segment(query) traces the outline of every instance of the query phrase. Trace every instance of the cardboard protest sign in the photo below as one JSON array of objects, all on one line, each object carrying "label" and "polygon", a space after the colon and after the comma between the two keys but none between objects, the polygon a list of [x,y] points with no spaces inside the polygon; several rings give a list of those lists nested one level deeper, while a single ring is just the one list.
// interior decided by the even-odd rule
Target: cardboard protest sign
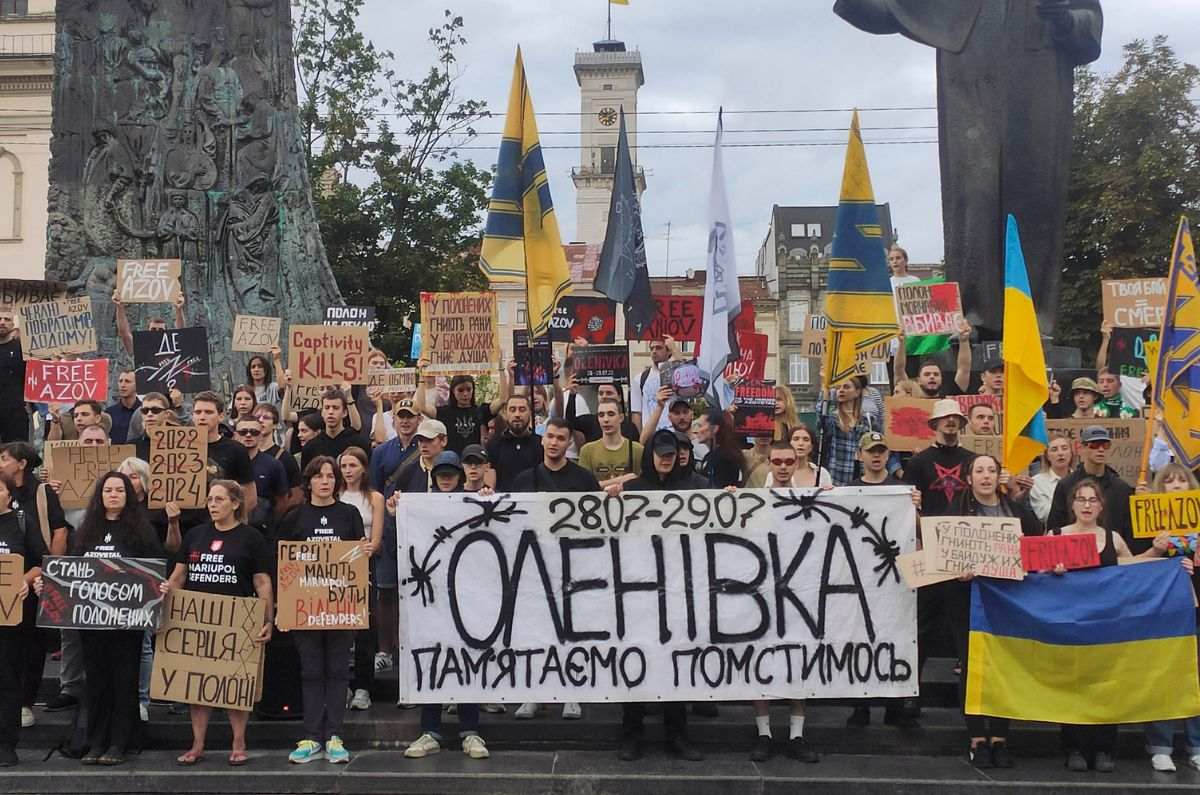
[{"label": "cardboard protest sign", "polygon": [[117,259],[117,293],[122,303],[170,303],[175,301],[181,291],[180,279],[182,267],[180,259],[149,260]]},{"label": "cardboard protest sign", "polygon": [[1099,567],[1100,563],[1095,536],[1090,533],[1067,535],[1023,536],[1020,541],[1022,568],[1028,572],[1046,571],[1055,569],[1060,562],[1069,570]]},{"label": "cardboard protest sign", "polygon": [[828,323],[827,319],[824,315],[816,314],[811,314],[807,316],[805,327],[801,339],[802,354],[809,357],[819,357],[824,355],[825,345]]},{"label": "cardboard protest sign", "polygon": [[958,322],[963,316],[958,284],[952,281],[933,284],[905,284],[896,288],[895,293],[901,327],[906,336],[913,337],[927,335],[953,335],[958,333]]},{"label": "cardboard protest sign", "polygon": [[166,559],[75,557],[46,556],[42,564],[43,591],[38,603],[37,626],[46,628],[102,630],[154,630],[158,628],[163,600],[159,585],[165,580]]},{"label": "cardboard protest sign", "polygon": [[62,507],[66,509],[86,508],[101,475],[117,469],[124,459],[136,456],[136,447],[132,445],[106,445],[86,445],[57,446],[51,449],[48,458],[55,480],[61,481],[62,485],[58,495]]},{"label": "cardboard protest sign", "polygon": [[573,370],[577,384],[582,385],[612,384],[626,387],[630,381],[630,367],[628,343],[616,345],[576,347],[572,350]]},{"label": "cardboard protest sign", "polygon": [[1136,494],[1130,496],[1129,501],[1133,535],[1137,538],[1152,538],[1163,532],[1173,535],[1189,535],[1197,532],[1200,527],[1200,489],[1175,492]]},{"label": "cardboard protest sign", "polygon": [[282,542],[278,543],[278,602],[275,623],[281,631],[304,630],[367,629],[369,624],[368,614],[369,592],[369,557],[356,541]]},{"label": "cardboard protest sign", "polygon": [[927,557],[927,571],[958,575],[970,572],[978,576],[1015,580],[1024,580],[1025,572],[1021,566],[1020,540],[1022,535],[1019,519],[1007,517],[998,518],[977,516],[922,517],[921,526]]},{"label": "cardboard protest sign", "polygon": [[206,506],[207,489],[208,439],[204,432],[192,426],[165,426],[147,428],[147,434],[150,440],[150,482],[148,508],[164,508],[167,502],[176,502],[180,508],[202,508]]},{"label": "cardboard protest sign", "polygon": [[401,589],[400,700],[406,703],[660,701],[900,697],[917,693],[916,594],[905,585],[896,566],[897,551],[915,548],[915,516],[908,487],[877,486],[797,494],[759,489],[604,494],[538,493],[504,495],[418,494],[401,499],[396,520],[399,548],[412,567],[413,587]]},{"label": "cardboard protest sign", "polygon": [[417,385],[417,368],[402,368],[392,368],[372,369],[368,371],[368,386],[380,387],[387,393],[410,393],[415,392]]},{"label": "cardboard protest sign", "polygon": [[171,389],[177,388],[187,395],[211,389],[209,352],[207,331],[203,326],[179,329],[133,331],[136,384],[139,393],[154,392],[169,394]]},{"label": "cardboard protest sign", "polygon": [[649,341],[669,336],[678,341],[700,342],[703,318],[703,296],[653,296],[657,310],[654,320],[644,328],[641,335],[629,338]]},{"label": "cardboard protest sign", "polygon": [[496,299],[495,292],[473,292],[441,293],[421,292],[421,316],[422,358],[429,360],[424,372],[450,375],[455,374],[485,373],[495,369],[500,356]]},{"label": "cardboard protest sign", "polygon": [[296,411],[303,411],[313,409],[319,410],[321,406],[321,393],[325,387],[315,384],[294,383],[289,387],[291,396],[291,408]]},{"label": "cardboard protest sign", "polygon": [[1169,293],[1167,279],[1161,277],[1115,280],[1103,280],[1101,285],[1104,320],[1117,328],[1161,328],[1167,305]]},{"label": "cardboard protest sign", "polygon": [[344,383],[359,384],[366,383],[366,357],[369,347],[369,331],[361,326],[291,325],[288,331],[288,368],[292,374],[293,384],[300,383],[323,385]]},{"label": "cardboard protest sign", "polygon": [[553,382],[553,354],[549,335],[543,335],[530,342],[527,329],[515,329],[513,333],[513,357],[516,363],[514,374],[515,383],[520,386],[539,385],[546,385]]},{"label": "cardboard protest sign", "polygon": [[733,413],[734,431],[739,436],[763,438],[773,438],[775,430],[775,381],[743,381],[734,386],[734,405],[737,410]]},{"label": "cardboard protest sign", "polygon": [[25,354],[34,357],[51,357],[95,353],[97,347],[91,298],[85,297],[75,297],[46,302],[26,304],[20,307],[22,348]]},{"label": "cardboard protest sign", "polygon": [[66,296],[67,285],[63,282],[34,280],[12,279],[0,279],[0,310],[14,312],[14,319],[19,321],[19,308],[24,305],[57,300]]},{"label": "cardboard protest sign", "polygon": [[325,308],[324,325],[329,326],[364,326],[370,331],[374,331],[377,324],[375,306],[335,306]]},{"label": "cardboard protest sign", "polygon": [[56,479],[54,472],[54,460],[57,450],[64,449],[70,447],[77,447],[82,446],[82,441],[78,439],[70,440],[46,440],[43,444],[42,456],[43,462],[43,468],[46,474],[48,480]]},{"label": "cardboard protest sign", "polygon": [[927,556],[924,550],[900,554],[896,559],[902,577],[909,588],[915,589],[955,579],[957,575],[953,574],[932,572],[927,570]]},{"label": "cardboard protest sign", "polygon": [[959,446],[980,455],[987,454],[1000,461],[1002,453],[1003,438],[1000,434],[986,435],[959,434]]},{"label": "cardboard protest sign", "polygon": [[1140,418],[1120,419],[1051,419],[1047,418],[1046,422],[1049,439],[1059,434],[1071,439],[1073,447],[1077,449],[1081,432],[1085,428],[1092,425],[1101,425],[1107,429],[1113,441],[1108,454],[1108,465],[1114,468],[1127,483],[1137,483],[1141,463],[1142,445],[1145,433],[1146,422]]},{"label": "cardboard protest sign", "polygon": [[269,353],[271,349],[279,345],[279,338],[282,322],[282,318],[250,315],[236,315],[232,340],[231,350],[237,352]]},{"label": "cardboard protest sign", "polygon": [[1149,359],[1147,346],[1151,344],[1157,345],[1159,341],[1160,328],[1148,329],[1116,328],[1112,333],[1109,344],[1108,367],[1117,371],[1120,375],[1140,378],[1149,371]]},{"label": "cardboard protest sign", "polygon": [[21,594],[24,578],[24,556],[13,554],[0,554],[0,626],[16,626],[22,623],[23,617],[23,607],[24,599]]},{"label": "cardboard protest sign", "polygon": [[884,397],[884,417],[885,439],[889,449],[896,451],[920,451],[933,444],[935,433],[928,423],[935,400],[895,396]]},{"label": "cardboard protest sign", "polygon": [[769,341],[768,335],[764,334],[739,332],[737,338],[740,353],[739,358],[729,363],[723,372],[723,376],[728,383],[732,383],[737,380],[756,381],[764,380]]},{"label": "cardboard protest sign", "polygon": [[552,342],[565,342],[572,343],[581,337],[591,345],[610,345],[615,343],[616,321],[615,303],[606,298],[600,297],[565,296],[560,298],[550,321],[550,338]]},{"label": "cardboard protest sign", "polygon": [[708,391],[709,382],[704,373],[694,361],[680,361],[668,360],[660,365],[660,383],[671,388],[674,392],[674,396],[690,400],[704,395]]},{"label": "cardboard protest sign", "polygon": [[969,417],[971,408],[976,405],[987,405],[991,406],[999,418],[1002,408],[1000,402],[996,396],[987,394],[967,394],[953,396],[964,416]]},{"label": "cardboard protest sign", "polygon": [[264,645],[256,641],[265,622],[265,606],[261,599],[213,595],[185,590],[172,590],[164,610],[162,626],[156,636],[150,695],[155,699],[244,711],[251,711],[261,694],[262,657]]},{"label": "cardboard protest sign", "polygon": [[26,373],[23,400],[34,403],[71,403],[86,399],[105,401],[107,394],[109,360],[103,359],[46,361],[29,358],[26,363]]}]

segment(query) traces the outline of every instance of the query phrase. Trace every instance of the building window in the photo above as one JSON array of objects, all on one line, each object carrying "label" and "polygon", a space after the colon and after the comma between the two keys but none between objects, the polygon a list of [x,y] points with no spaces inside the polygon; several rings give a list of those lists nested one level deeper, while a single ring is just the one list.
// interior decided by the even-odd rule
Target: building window
[{"label": "building window", "polygon": [[520,303],[517,308],[516,315],[516,321],[515,325],[518,327],[523,327],[527,326],[526,304]]},{"label": "building window", "polygon": [[0,147],[0,239],[13,240],[22,238],[22,229],[21,212],[23,195],[23,173],[20,163],[15,154]]},{"label": "building window", "polygon": [[810,308],[810,302],[806,299],[788,299],[787,304],[787,327],[789,332],[802,333],[806,328],[806,321]]},{"label": "building window", "polygon": [[613,84],[602,84],[602,89],[606,91],[610,91],[613,90]]},{"label": "building window", "polygon": [[885,385],[889,383],[888,369],[888,365],[886,361],[874,361],[870,363],[870,381],[872,385]]},{"label": "building window", "polygon": [[28,0],[0,0],[0,17],[9,16],[23,16],[28,14]]},{"label": "building window", "polygon": [[615,170],[615,146],[605,146],[600,148],[600,160],[601,174],[613,174]]},{"label": "building window", "polygon": [[818,223],[816,224],[807,224],[807,236],[810,238],[820,238],[822,234],[822,226]]},{"label": "building window", "polygon": [[793,238],[801,238],[805,236],[805,224],[790,224],[790,236]]},{"label": "building window", "polygon": [[811,382],[809,373],[810,363],[809,358],[800,353],[789,353],[789,384],[794,385],[807,385]]}]

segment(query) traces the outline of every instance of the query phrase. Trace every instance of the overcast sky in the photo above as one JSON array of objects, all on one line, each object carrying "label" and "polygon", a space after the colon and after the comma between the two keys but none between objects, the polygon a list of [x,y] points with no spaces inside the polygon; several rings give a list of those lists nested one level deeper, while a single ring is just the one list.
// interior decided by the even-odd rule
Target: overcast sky
[{"label": "overcast sky", "polygon": [[[640,165],[648,171],[643,216],[651,273],[666,273],[666,223],[671,222],[670,269],[673,274],[703,266],[706,203],[712,148],[648,149],[649,143],[711,143],[718,105],[726,107],[726,143],[845,142],[849,112],[738,114],[731,110],[928,107],[936,105],[934,50],[899,36],[873,36],[854,29],[832,13],[832,0],[742,0],[738,2],[697,2],[693,0],[630,0],[630,6],[612,6],[614,37],[641,51],[646,82],[639,95],[639,111],[700,111],[690,115],[643,115],[639,124]],[[544,147],[579,144],[577,135],[548,135],[553,131],[578,131],[579,117],[545,115],[551,112],[579,112],[579,94],[573,71],[574,55],[605,35],[605,0],[367,0],[362,27],[376,44],[397,53],[397,71],[416,78],[428,68],[434,57],[425,35],[449,7],[465,18],[468,43],[461,54],[463,96],[485,99],[497,117],[480,124],[480,130],[500,130],[516,45],[521,44]],[[894,226],[914,262],[938,262],[943,254],[937,144],[869,145],[883,140],[936,141],[936,111],[914,111],[863,111],[861,118],[877,201],[891,203]],[[725,167],[740,270],[748,274],[766,233],[772,205],[820,205],[837,203],[845,146],[725,148]],[[1200,65],[1200,38],[1179,35],[1200,30],[1200,3],[1195,0],[1106,0],[1104,53],[1095,68],[1106,74],[1119,68],[1123,44],[1165,32],[1180,58]],[[569,169],[579,163],[579,149],[546,149],[545,158],[564,243],[575,234],[575,197]],[[486,168],[495,163],[495,150],[463,152]],[[739,130],[837,128],[832,131],[753,133]],[[498,135],[483,135],[474,145],[498,145]],[[875,130],[871,127],[911,127],[919,129]]]}]

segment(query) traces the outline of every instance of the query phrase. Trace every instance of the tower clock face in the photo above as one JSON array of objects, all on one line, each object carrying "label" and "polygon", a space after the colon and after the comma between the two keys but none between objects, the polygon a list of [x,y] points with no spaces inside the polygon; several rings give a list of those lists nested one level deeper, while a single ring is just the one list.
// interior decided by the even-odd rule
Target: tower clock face
[{"label": "tower clock face", "polygon": [[616,110],[610,107],[604,107],[598,113],[598,120],[602,125],[607,127],[615,124],[618,118],[618,114]]}]

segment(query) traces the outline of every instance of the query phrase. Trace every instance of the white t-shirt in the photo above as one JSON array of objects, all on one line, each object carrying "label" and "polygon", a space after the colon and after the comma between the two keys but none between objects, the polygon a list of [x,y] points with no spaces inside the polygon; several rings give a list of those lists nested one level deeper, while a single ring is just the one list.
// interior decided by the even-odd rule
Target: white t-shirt
[{"label": "white t-shirt", "polygon": [[[639,389],[639,384],[641,380],[641,372],[636,377],[630,389],[631,412],[637,412],[641,413],[643,424],[647,420],[657,403],[657,396],[661,383],[661,376],[657,366],[652,366],[646,374],[644,386]],[[656,430],[670,427],[669,407],[664,407],[656,426]]]}]

